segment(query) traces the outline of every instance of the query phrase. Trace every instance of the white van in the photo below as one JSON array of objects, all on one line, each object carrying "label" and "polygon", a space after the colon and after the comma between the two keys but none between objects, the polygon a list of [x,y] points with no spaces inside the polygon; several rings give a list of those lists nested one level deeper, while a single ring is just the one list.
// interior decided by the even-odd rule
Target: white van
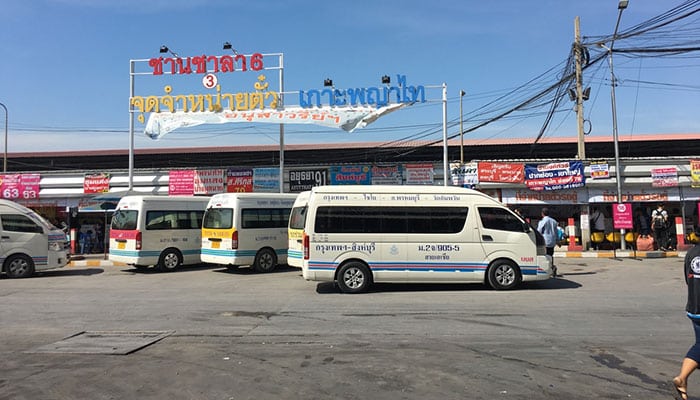
[{"label": "white van", "polygon": [[251,265],[256,272],[271,272],[278,264],[287,264],[287,248],[288,238],[287,234],[289,214],[298,194],[258,193],[226,193],[213,195],[206,210],[203,222],[201,248],[203,262],[225,265],[232,269],[242,265]]},{"label": "white van", "polygon": [[23,278],[31,276],[36,271],[61,268],[67,265],[69,261],[68,243],[65,233],[51,224],[34,211],[17,203],[8,200],[0,199],[0,261],[2,265],[2,270],[9,278]]},{"label": "white van", "polygon": [[158,196],[134,195],[121,198],[114,212],[111,223],[109,239],[109,259],[116,262],[122,262],[142,269],[155,264],[160,271],[172,271],[183,265],[200,264],[201,221],[210,197],[182,196]]},{"label": "white van", "polygon": [[471,282],[487,283],[497,290],[516,288],[522,281],[546,280],[553,276],[552,259],[547,254],[542,236],[497,200],[477,191],[455,187],[374,185],[370,186],[320,186],[299,194],[290,216],[289,237],[290,265],[300,265],[304,279],[315,281],[336,281],[343,292],[354,293],[365,291],[374,282],[464,283]]}]

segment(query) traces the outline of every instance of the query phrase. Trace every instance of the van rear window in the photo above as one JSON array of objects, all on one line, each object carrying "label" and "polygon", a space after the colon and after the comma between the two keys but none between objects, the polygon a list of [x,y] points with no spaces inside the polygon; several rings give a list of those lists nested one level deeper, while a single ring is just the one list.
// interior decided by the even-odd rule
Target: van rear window
[{"label": "van rear window", "polygon": [[112,218],[111,225],[111,229],[116,230],[135,230],[137,227],[138,210],[116,210]]},{"label": "van rear window", "polygon": [[305,206],[301,207],[294,207],[291,212],[289,220],[289,228],[292,229],[300,229],[298,230],[304,229],[306,221],[306,217],[308,208]]},{"label": "van rear window", "polygon": [[203,223],[203,228],[212,229],[231,229],[233,226],[233,209],[229,208],[208,208],[205,213]]}]

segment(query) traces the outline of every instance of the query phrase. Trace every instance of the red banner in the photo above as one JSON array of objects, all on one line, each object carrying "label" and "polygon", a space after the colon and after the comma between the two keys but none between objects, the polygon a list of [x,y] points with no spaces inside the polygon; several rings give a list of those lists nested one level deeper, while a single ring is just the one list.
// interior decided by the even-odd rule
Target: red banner
[{"label": "red banner", "polygon": [[13,200],[22,199],[38,199],[40,190],[40,174],[13,174],[9,175],[0,175],[0,198]]},{"label": "red banner", "polygon": [[195,170],[173,170],[169,172],[169,188],[168,195],[194,195],[194,180]]},{"label": "red banner", "polygon": [[238,169],[240,170],[229,169],[227,172],[227,192],[231,193],[238,192],[253,192],[253,169]]},{"label": "red banner", "polygon": [[110,174],[108,173],[99,173],[101,174],[84,175],[84,193],[89,194],[104,193],[109,192]]},{"label": "red banner", "polygon": [[480,162],[478,164],[478,178],[479,182],[492,182],[515,183],[524,183],[524,168],[523,164],[509,163],[502,163]]}]

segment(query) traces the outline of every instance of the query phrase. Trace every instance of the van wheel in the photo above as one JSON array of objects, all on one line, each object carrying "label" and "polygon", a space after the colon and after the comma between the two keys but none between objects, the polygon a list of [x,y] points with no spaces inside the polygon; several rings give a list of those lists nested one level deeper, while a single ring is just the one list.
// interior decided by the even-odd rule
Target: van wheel
[{"label": "van wheel", "polygon": [[22,254],[16,254],[11,256],[6,260],[5,265],[5,271],[9,278],[26,278],[32,276],[34,273],[35,269],[33,261],[30,257]]},{"label": "van wheel", "polygon": [[265,248],[260,250],[256,255],[255,260],[253,265],[253,269],[257,272],[263,273],[270,272],[274,270],[277,264],[277,257],[274,251],[270,249]]},{"label": "van wheel", "polygon": [[518,267],[508,261],[497,261],[488,269],[488,282],[493,289],[500,290],[507,290],[512,289],[519,285],[522,279],[521,273]]},{"label": "van wheel", "polygon": [[370,285],[372,279],[370,271],[364,263],[358,262],[348,262],[341,267],[338,274],[338,286],[343,293],[350,293],[348,294],[360,293],[366,291]]},{"label": "van wheel", "polygon": [[170,272],[176,270],[182,263],[182,256],[177,249],[165,249],[161,254],[157,266],[160,271],[165,272]]}]

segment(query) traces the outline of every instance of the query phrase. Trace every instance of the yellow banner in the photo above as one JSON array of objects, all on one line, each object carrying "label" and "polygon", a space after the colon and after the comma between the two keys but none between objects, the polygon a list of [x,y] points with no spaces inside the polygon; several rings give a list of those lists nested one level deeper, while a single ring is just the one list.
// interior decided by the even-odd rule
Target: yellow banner
[{"label": "yellow banner", "polygon": [[700,188],[700,160],[691,160],[690,162],[691,176],[691,187],[696,188]]}]

